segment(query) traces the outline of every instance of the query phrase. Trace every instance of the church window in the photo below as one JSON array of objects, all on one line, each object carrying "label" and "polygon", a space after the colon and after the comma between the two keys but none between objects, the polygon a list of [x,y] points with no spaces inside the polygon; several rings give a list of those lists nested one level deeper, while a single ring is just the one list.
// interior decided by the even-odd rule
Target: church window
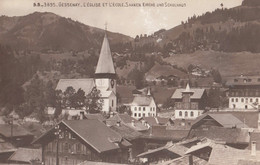
[{"label": "church window", "polygon": [[179,116],[182,116],[182,111],[179,111]]},{"label": "church window", "polygon": [[185,111],[185,117],[188,117],[188,113],[189,112]]}]

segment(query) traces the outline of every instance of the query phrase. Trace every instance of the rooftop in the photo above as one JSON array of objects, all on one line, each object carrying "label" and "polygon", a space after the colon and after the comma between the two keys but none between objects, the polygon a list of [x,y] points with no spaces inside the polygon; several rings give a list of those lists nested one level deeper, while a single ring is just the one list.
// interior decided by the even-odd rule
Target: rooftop
[{"label": "rooftop", "polygon": [[9,158],[8,160],[11,161],[25,162],[29,163],[32,160],[37,160],[35,159],[41,160],[42,155],[41,150],[42,149],[38,149],[22,148],[18,148]]},{"label": "rooftop", "polygon": [[155,101],[154,100],[152,96],[147,96],[144,95],[140,96],[135,96],[133,100],[132,105],[143,106],[148,106],[153,102],[151,101]]},{"label": "rooftop", "polygon": [[253,86],[251,85],[255,86],[255,85],[259,86],[260,84],[260,76],[242,76],[244,75],[237,77],[231,77],[228,79],[227,80],[226,85],[229,86]]},{"label": "rooftop", "polygon": [[[117,133],[113,130],[108,127],[102,122],[96,119],[90,120],[92,119],[88,119],[86,120],[65,120],[59,123],[59,124],[64,125],[72,131],[79,137],[88,144],[92,147],[98,152],[100,153],[111,150],[118,149],[122,146],[123,147],[127,147],[131,145],[131,144],[124,139],[121,135]],[[54,129],[53,127],[52,129],[34,141],[34,143],[41,143],[41,139],[42,140],[49,137],[48,134],[53,133]],[[119,143],[122,145],[117,145],[117,143]]]},{"label": "rooftop", "polygon": [[[203,95],[205,91],[205,89],[201,88],[190,88],[189,91],[189,93],[193,93],[192,94],[190,98],[193,99],[200,99]],[[183,88],[181,89],[176,89],[172,96],[170,97],[173,99],[181,99],[182,97],[183,92],[187,91],[186,90],[186,87],[185,89]]]}]

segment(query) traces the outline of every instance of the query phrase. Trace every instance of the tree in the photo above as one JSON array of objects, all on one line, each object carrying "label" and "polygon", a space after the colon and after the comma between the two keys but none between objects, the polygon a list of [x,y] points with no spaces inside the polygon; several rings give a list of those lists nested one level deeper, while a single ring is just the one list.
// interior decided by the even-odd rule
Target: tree
[{"label": "tree", "polygon": [[63,96],[63,103],[65,107],[71,107],[69,108],[73,107],[75,99],[75,93],[76,93],[75,89],[71,86],[70,86],[64,91]]},{"label": "tree", "polygon": [[213,69],[211,74],[212,74],[214,82],[218,83],[222,83],[222,79],[221,75],[218,70]]},{"label": "tree", "polygon": [[74,95],[72,105],[73,108],[83,108],[85,103],[86,95],[85,97],[85,93],[81,88],[79,89],[78,90]]},{"label": "tree", "polygon": [[93,113],[98,113],[102,111],[102,109],[104,101],[101,97],[100,90],[99,90],[95,87],[94,87],[91,92],[87,95],[85,103],[86,111],[92,114]]}]

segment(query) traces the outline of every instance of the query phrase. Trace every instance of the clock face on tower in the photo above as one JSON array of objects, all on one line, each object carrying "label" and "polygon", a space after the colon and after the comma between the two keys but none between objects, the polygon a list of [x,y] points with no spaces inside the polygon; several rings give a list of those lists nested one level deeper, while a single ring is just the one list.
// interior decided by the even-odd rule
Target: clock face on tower
[{"label": "clock face on tower", "polygon": [[115,83],[113,79],[112,78],[110,84],[111,82],[111,87],[114,88],[114,83]]}]

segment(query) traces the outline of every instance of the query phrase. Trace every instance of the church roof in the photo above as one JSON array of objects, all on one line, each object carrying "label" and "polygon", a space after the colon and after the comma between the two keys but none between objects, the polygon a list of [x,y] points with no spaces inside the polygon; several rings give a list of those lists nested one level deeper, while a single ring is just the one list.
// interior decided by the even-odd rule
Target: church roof
[{"label": "church roof", "polygon": [[100,53],[99,59],[98,62],[96,69],[95,74],[115,74],[115,70],[114,67],[111,53],[109,44],[108,39],[106,33],[105,35],[102,46]]},{"label": "church roof", "polygon": [[89,94],[95,85],[94,79],[90,78],[86,79],[60,79],[57,85],[56,90],[61,90],[62,92],[66,91],[67,87],[71,86],[72,87],[76,90],[76,93],[80,88],[86,93],[84,94]]}]

